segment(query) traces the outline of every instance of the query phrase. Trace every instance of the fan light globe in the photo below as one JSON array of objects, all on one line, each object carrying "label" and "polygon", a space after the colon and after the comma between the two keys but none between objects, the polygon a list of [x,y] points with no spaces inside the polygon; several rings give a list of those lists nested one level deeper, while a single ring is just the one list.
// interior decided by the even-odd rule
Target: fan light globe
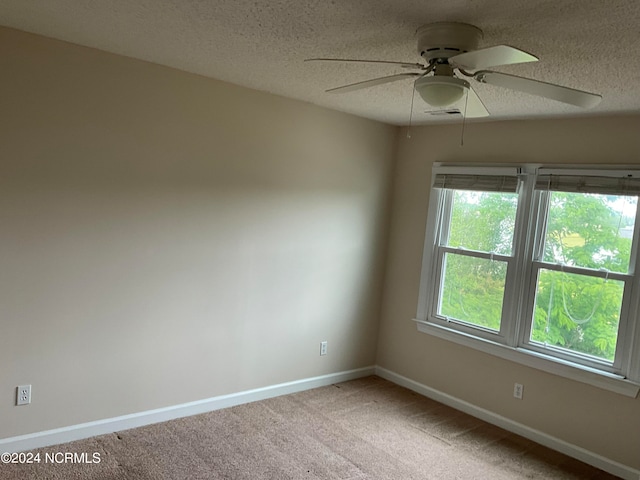
[{"label": "fan light globe", "polygon": [[443,107],[448,106],[456,102],[462,98],[466,90],[470,86],[467,81],[455,77],[447,76],[437,76],[422,77],[416,81],[415,88],[423,100],[428,104],[434,107]]}]

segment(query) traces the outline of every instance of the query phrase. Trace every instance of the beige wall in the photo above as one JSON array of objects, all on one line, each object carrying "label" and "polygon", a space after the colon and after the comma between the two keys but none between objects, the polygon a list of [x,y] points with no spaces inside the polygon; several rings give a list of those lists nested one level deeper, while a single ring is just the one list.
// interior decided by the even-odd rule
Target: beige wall
[{"label": "beige wall", "polygon": [[[412,319],[416,312],[432,162],[440,161],[480,162],[585,163],[619,163],[640,165],[640,116],[631,117],[473,123],[466,125],[464,146],[460,146],[460,125],[414,128],[408,140],[405,131],[400,132],[391,217],[391,225],[377,363],[383,367],[483,408],[635,468],[640,468],[640,399],[632,399],[516,364],[418,332]],[[516,381],[525,385],[524,400],[513,399],[513,385]]]},{"label": "beige wall", "polygon": [[[0,438],[71,425],[374,364],[386,236],[391,173],[396,136],[392,127],[159,66],[6,29],[0,31]],[[33,403],[27,407],[14,407],[16,385],[33,384]],[[330,354],[319,357],[319,342],[327,339]]]}]

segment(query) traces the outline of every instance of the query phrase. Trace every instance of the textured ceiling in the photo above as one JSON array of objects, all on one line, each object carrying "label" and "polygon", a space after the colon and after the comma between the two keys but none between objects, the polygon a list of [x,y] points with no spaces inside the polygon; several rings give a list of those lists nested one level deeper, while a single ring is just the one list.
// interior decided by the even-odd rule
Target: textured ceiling
[{"label": "textured ceiling", "polygon": [[[403,71],[393,66],[352,64],[305,63],[304,58],[327,57],[376,59],[417,62],[415,31],[422,24],[440,21],[472,23],[485,31],[481,46],[508,44],[538,55],[540,62],[492,69],[598,93],[604,97],[599,106],[588,111],[545,99],[473,82],[474,87],[494,119],[640,112],[640,2],[633,0],[219,0],[1,0],[0,21],[2,25],[164,65],[393,124],[408,124],[412,98],[411,79],[340,95],[325,93],[324,89]],[[413,123],[443,122],[443,118],[423,113],[428,107],[417,96],[414,107]]]}]

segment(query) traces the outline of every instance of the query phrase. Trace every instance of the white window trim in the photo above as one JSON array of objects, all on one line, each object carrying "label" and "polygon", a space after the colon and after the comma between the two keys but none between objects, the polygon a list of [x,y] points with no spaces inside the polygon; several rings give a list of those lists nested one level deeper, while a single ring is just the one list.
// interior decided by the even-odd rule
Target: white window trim
[{"label": "white window trim", "polygon": [[640,384],[629,380],[617,375],[593,369],[529,350],[510,346],[473,336],[419,319],[413,319],[417,324],[418,331],[504,359],[529,367],[626,396],[636,398],[640,390]]},{"label": "white window trim", "polygon": [[[526,322],[518,321],[508,322],[507,336],[495,335],[496,340],[467,333],[459,328],[453,329],[429,318],[431,305],[436,301],[437,290],[432,286],[434,262],[438,259],[436,242],[433,241],[437,233],[436,228],[439,223],[438,215],[442,214],[441,201],[442,197],[437,190],[432,188],[430,195],[417,312],[415,320],[418,331],[533,368],[633,398],[640,392],[640,322],[638,318],[630,321],[623,341],[629,347],[634,346],[623,370],[627,372],[628,378],[613,373],[576,363],[535,350],[517,346],[522,343],[523,331],[515,332]],[[638,175],[638,170],[628,171],[609,166],[600,169],[591,166],[589,170],[572,168],[568,166],[562,170],[564,174],[578,175],[594,172],[603,176],[624,172],[634,176]],[[465,166],[460,164],[443,166],[434,163],[434,173],[453,173],[461,167],[465,167],[465,173],[487,173],[492,167]],[[632,312],[638,312],[640,308],[640,279],[636,278],[628,295],[629,301],[623,305]],[[530,275],[532,262],[522,257],[515,257],[517,264],[515,270],[519,276]],[[537,206],[533,205],[533,190],[529,188],[521,199],[519,207],[531,213],[535,208],[537,213]],[[525,172],[534,173],[542,170],[540,165],[518,165],[507,169],[520,168]],[[522,242],[535,236],[521,227],[518,231],[521,238],[515,238],[513,242]],[[640,259],[632,258],[633,265],[638,275]],[[640,237],[640,224],[637,220],[636,225],[636,242]],[[528,253],[532,253],[533,245],[528,245],[525,249]],[[564,167],[547,166],[555,171]],[[521,302],[520,308],[527,308],[526,302]],[[519,288],[524,289],[526,282],[522,281]],[[534,222],[530,222],[529,228],[535,227]],[[517,312],[516,315],[521,316],[523,312]],[[505,166],[499,169],[505,172]],[[639,207],[637,219],[640,217]]]}]

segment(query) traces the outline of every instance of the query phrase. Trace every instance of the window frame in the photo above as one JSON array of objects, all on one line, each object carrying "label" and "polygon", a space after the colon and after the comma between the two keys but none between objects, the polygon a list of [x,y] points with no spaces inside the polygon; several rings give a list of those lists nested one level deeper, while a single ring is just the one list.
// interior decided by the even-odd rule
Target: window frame
[{"label": "window frame", "polygon": [[[457,329],[469,335],[476,335],[488,340],[496,341],[505,344],[512,334],[510,322],[504,320],[513,310],[512,305],[508,302],[503,301],[500,329],[496,331],[471,324],[436,314],[440,310],[441,302],[438,293],[441,289],[445,278],[444,273],[445,255],[452,254],[487,260],[496,260],[506,263],[505,289],[504,298],[510,298],[515,294],[513,278],[516,264],[515,250],[516,236],[514,231],[511,255],[500,254],[455,247],[447,245],[450,232],[450,218],[442,218],[445,211],[451,211],[453,200],[454,190],[446,189],[441,195],[440,227],[436,233],[435,246],[435,267],[432,273],[432,280],[433,290],[432,295],[433,303],[429,313],[430,320],[441,325],[455,325]],[[518,209],[516,209],[516,216],[515,223],[518,224]]]},{"label": "window frame", "polygon": [[[425,239],[416,322],[419,331],[426,333],[529,366],[629,396],[636,397],[640,389],[640,315],[636,313],[640,307],[639,249],[640,245],[640,202],[637,211],[628,273],[616,273],[571,266],[560,267],[535,257],[543,247],[547,209],[544,203],[550,193],[535,189],[537,176],[542,172],[561,172],[565,175],[578,176],[584,175],[613,176],[627,175],[640,178],[640,171],[630,166],[616,166],[577,168],[569,166],[515,165],[500,166],[490,165],[485,166],[435,163],[433,169],[433,180],[439,172],[490,175],[516,171],[519,178],[517,192],[519,196],[511,256],[493,254],[496,259],[508,262],[500,332],[461,323],[438,315],[440,286],[444,279],[442,265],[446,253],[461,254],[484,259],[488,254],[442,245],[443,234],[447,234],[453,190],[431,187]],[[537,286],[538,272],[550,266],[555,270],[610,278],[624,281],[624,285],[615,359],[610,362],[548,346],[541,347],[530,339]]]}]

